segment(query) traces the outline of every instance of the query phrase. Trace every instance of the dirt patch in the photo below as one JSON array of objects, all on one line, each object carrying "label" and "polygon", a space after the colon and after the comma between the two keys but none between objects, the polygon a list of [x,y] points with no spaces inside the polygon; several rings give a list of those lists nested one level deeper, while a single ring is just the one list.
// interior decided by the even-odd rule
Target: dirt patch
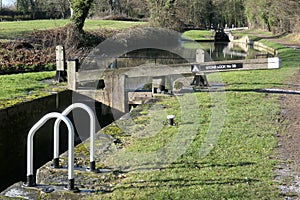
[{"label": "dirt patch", "polygon": [[[282,118],[280,122],[282,125],[282,129],[280,134],[278,134],[278,149],[277,149],[279,164],[275,170],[276,175],[277,175],[276,179],[280,184],[280,189],[284,198],[289,200],[292,199],[300,199],[300,95],[295,93],[293,94],[282,94],[280,98],[281,100],[281,114]],[[300,50],[300,35],[294,34],[283,34],[281,35],[268,37],[261,35],[256,35],[259,37],[266,40],[277,43],[281,44],[287,47]],[[290,80],[286,82],[286,90],[300,91],[300,69]]]},{"label": "dirt patch", "polygon": [[[287,199],[300,199],[300,134],[300,94],[283,94],[281,97],[281,109],[282,121],[281,121],[283,129],[282,133],[278,135],[278,159],[281,161],[278,167],[275,171],[278,176],[276,179],[280,182],[280,188],[286,200]],[[288,87],[285,89],[300,91],[300,71],[297,72],[288,84]]]},{"label": "dirt patch", "polygon": [[281,37],[276,37],[268,39],[268,40],[278,43],[285,45],[283,46],[292,47],[300,47],[300,35],[298,34],[291,34]]},{"label": "dirt patch", "polygon": [[[291,164],[295,170],[296,171],[300,172],[300,95],[294,95],[288,94],[283,96],[282,105],[282,114],[285,119],[286,123],[287,121],[286,127],[286,131],[287,133],[280,138],[280,140],[282,147],[282,152],[284,156],[285,157],[295,161],[291,163]],[[300,90],[299,79],[300,81],[300,70],[293,78],[291,83],[289,83],[290,87],[289,89],[293,88],[293,90]]]}]

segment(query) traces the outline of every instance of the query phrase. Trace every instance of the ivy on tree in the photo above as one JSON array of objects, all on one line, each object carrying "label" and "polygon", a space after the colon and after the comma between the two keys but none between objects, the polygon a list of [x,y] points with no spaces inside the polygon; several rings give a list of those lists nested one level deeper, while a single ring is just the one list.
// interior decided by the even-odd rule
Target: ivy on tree
[{"label": "ivy on tree", "polygon": [[79,33],[83,33],[84,22],[88,15],[93,2],[93,0],[70,0],[71,8],[71,14],[72,12],[71,21],[72,25],[74,25],[75,31],[78,31]]}]

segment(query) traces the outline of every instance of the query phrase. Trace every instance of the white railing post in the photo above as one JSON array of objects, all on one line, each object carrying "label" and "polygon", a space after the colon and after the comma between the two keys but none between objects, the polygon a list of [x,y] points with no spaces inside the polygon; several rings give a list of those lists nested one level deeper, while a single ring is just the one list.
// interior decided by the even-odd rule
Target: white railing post
[{"label": "white railing post", "polygon": [[62,121],[67,125],[68,131],[68,182],[67,189],[69,190],[73,190],[73,191],[77,190],[74,186],[74,128],[71,121],[65,116],[61,114],[56,112],[53,112],[46,115],[39,120],[30,130],[27,139],[27,181],[25,185],[28,187],[31,187],[36,185],[35,180],[35,176],[33,172],[33,138],[37,130],[45,124],[49,119],[56,118]]},{"label": "white railing post", "polygon": [[[66,116],[67,115],[73,110],[76,108],[80,108],[84,110],[89,114],[90,120],[90,171],[99,172],[96,169],[94,154],[95,150],[94,145],[95,147],[95,124],[96,118],[94,113],[92,109],[86,105],[81,103],[74,103],[65,109],[62,113],[62,115]],[[58,119],[55,121],[54,128],[54,147],[53,166],[55,168],[59,168],[59,126],[61,121],[62,120]]]}]

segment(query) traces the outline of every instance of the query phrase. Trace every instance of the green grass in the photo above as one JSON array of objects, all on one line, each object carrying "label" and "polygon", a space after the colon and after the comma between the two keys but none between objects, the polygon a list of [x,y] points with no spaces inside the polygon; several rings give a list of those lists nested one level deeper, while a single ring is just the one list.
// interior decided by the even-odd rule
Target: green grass
[{"label": "green grass", "polygon": [[135,26],[148,24],[145,22],[140,22],[124,21],[106,20],[86,20],[84,29],[87,30],[93,30],[101,28],[110,29],[116,29],[120,30],[132,27]]},{"label": "green grass", "polygon": [[32,20],[30,21],[23,21],[5,22],[1,22],[0,25],[0,39],[13,39],[16,37],[23,37],[21,36],[25,34],[37,30],[44,30],[51,29],[64,26],[68,24],[70,20]]},{"label": "green grass", "polygon": [[44,72],[30,73],[10,75],[0,75],[0,88],[1,86],[0,95],[0,108],[9,106],[25,101],[38,98],[42,96],[48,95],[52,91],[51,84],[53,87],[52,83],[47,83],[43,80],[49,79],[53,79],[55,75],[55,72]]},{"label": "green grass", "polygon": [[[208,75],[208,80],[225,83],[226,93],[205,93],[186,94],[182,97],[160,98],[159,102],[153,105],[157,109],[149,109],[149,106],[145,106],[132,113],[133,123],[128,125],[123,137],[123,132],[115,124],[110,128],[106,128],[109,134],[116,135],[123,141],[123,145],[118,154],[120,159],[128,159],[128,163],[136,164],[138,159],[149,161],[155,160],[157,155],[155,151],[163,149],[169,153],[180,151],[182,147],[187,146],[184,152],[169,164],[160,165],[151,169],[140,171],[132,171],[125,174],[126,178],[115,185],[112,193],[93,194],[89,199],[238,199],[281,199],[279,185],[274,179],[275,175],[273,170],[278,161],[273,159],[274,155],[274,149],[277,145],[276,135],[282,130],[277,120],[280,116],[279,95],[273,94],[256,93],[256,89],[270,88],[274,87],[278,88],[287,87],[286,82],[299,68],[299,53],[294,50],[262,40],[262,42],[279,50],[280,55],[283,60],[283,68],[278,70],[240,71]],[[0,100],[28,95],[28,91],[40,91],[47,90],[48,85],[40,81],[54,76],[54,72],[44,72],[2,76],[0,76],[0,83],[1,89]],[[200,158],[199,153],[208,134],[208,130],[215,130],[209,125],[214,121],[220,120],[225,117],[224,124],[221,128],[222,132],[216,143],[207,143],[212,148],[208,155]],[[174,114],[179,125],[174,127],[163,125],[166,114]],[[212,117],[212,112],[216,112],[219,116]],[[225,99],[216,100],[222,94]],[[177,145],[168,145],[177,140]],[[197,105],[192,101],[196,99]],[[189,135],[195,130],[195,134]],[[128,137],[128,133],[133,135]]]},{"label": "green grass", "polygon": [[[182,98],[188,100],[197,97],[199,111],[197,116],[193,119],[199,123],[197,133],[192,140],[184,154],[168,165],[163,165],[159,167],[141,171],[133,171],[126,174],[126,179],[116,186],[112,193],[95,195],[93,199],[142,199],[280,199],[278,184],[274,182],[272,170],[276,161],[270,159],[273,150],[277,143],[275,136],[279,129],[277,122],[279,107],[277,103],[277,96],[267,97],[263,94],[251,92],[227,92],[226,97],[226,109],[225,124],[222,128],[222,132],[217,143],[208,156],[200,159],[199,152],[210,125],[212,109],[217,105],[211,101],[211,95],[207,93],[187,94],[183,97],[167,99],[161,99],[160,104],[166,107],[165,112],[175,114],[180,126],[176,127],[165,126],[152,137],[131,137],[129,144],[123,148],[125,154],[120,154],[120,160],[125,157],[133,160],[132,165],[143,158],[143,154],[151,156],[151,152],[158,151],[172,142],[179,135],[189,134],[187,130],[184,134],[179,132],[188,129],[190,125],[184,124],[181,113],[184,112],[179,104]],[[143,132],[150,132],[151,127],[144,127]],[[174,146],[173,151],[181,147]],[[162,118],[154,118],[160,122]]]},{"label": "green grass", "polygon": [[[29,33],[36,30],[46,30],[64,26],[68,24],[70,20],[32,20],[30,21],[26,21],[4,22],[0,22],[0,39],[13,39],[17,37],[22,37],[23,34]],[[103,20],[86,20],[85,26],[84,29],[89,30],[93,30],[101,28],[116,29],[120,29],[120,30],[134,26],[138,25],[142,25],[146,23],[144,22],[129,22],[123,21]]]},{"label": "green grass", "polygon": [[[280,95],[259,93],[255,89],[274,88],[287,88],[286,82],[299,68],[299,53],[283,46],[265,41],[261,41],[279,50],[280,55],[283,60],[282,68],[278,70],[239,71],[208,75],[208,80],[225,83],[226,93],[204,93],[186,94],[182,97],[162,98],[157,104],[162,105],[163,110],[158,109],[158,113],[139,110],[147,115],[134,113],[136,125],[127,126],[132,134],[134,129],[137,125],[142,133],[149,133],[152,137],[123,137],[123,141],[130,141],[123,147],[120,159],[128,157],[132,160],[133,165],[144,158],[137,156],[142,153],[150,156],[152,152],[162,149],[173,141],[181,132],[188,134],[191,122],[198,122],[197,134],[192,137],[184,154],[170,164],[141,171],[132,171],[126,174],[126,178],[114,188],[112,193],[95,195],[87,199],[215,199],[282,199],[279,188],[279,183],[274,180],[275,175],[273,171],[278,162],[275,158],[274,148],[278,145],[276,135],[282,131],[281,124],[277,121],[280,117]],[[210,123],[214,120],[221,120],[221,116],[212,119],[212,113],[214,109],[220,111],[220,105],[225,106],[225,122],[218,140],[217,144],[211,144],[213,148],[206,157],[199,157],[199,152],[208,133]],[[154,134],[154,127],[160,127],[164,118],[162,112],[169,114],[175,114],[179,127],[172,127],[164,126]],[[198,109],[193,109],[187,114],[189,107],[184,108],[179,104],[184,98],[190,103],[195,96],[198,100]],[[225,95],[226,100],[218,103],[211,99],[221,94]],[[144,118],[156,120],[158,124],[152,124],[149,120],[144,122],[144,126],[138,123]],[[183,123],[185,117],[189,119],[190,123]],[[180,149],[180,145],[170,148],[174,150]],[[149,110],[146,106],[144,109]]]},{"label": "green grass", "polygon": [[264,37],[271,37],[273,36],[272,32],[268,32],[263,30],[259,30],[247,29],[249,30],[237,31],[233,31],[233,34],[236,36],[243,36],[247,35],[251,37],[255,35],[260,35]]},{"label": "green grass", "polygon": [[182,37],[186,39],[195,40],[214,40],[214,32],[207,30],[189,30],[191,31],[187,31],[183,33]]}]

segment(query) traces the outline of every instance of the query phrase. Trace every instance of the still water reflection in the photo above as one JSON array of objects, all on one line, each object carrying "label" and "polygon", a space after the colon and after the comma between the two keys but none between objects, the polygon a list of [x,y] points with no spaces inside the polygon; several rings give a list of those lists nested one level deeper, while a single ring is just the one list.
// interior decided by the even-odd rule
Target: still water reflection
[{"label": "still water reflection", "polygon": [[235,43],[229,42],[225,43],[217,42],[201,42],[197,43],[193,42],[185,41],[181,42],[181,47],[183,47],[187,53],[187,57],[183,58],[173,53],[162,50],[156,49],[139,49],[125,54],[115,59],[114,63],[111,63],[109,67],[112,68],[133,67],[149,63],[153,63],[157,64],[168,65],[183,63],[191,62],[195,62],[196,52],[197,49],[203,49],[206,53],[206,61],[213,61],[234,60],[251,59],[263,56],[266,58],[267,52],[260,50],[256,49],[252,46],[241,43]]},{"label": "still water reflection", "polygon": [[230,60],[253,59],[260,56],[266,56],[267,52],[256,49],[253,46],[242,43],[235,43],[231,42],[227,43],[217,42],[205,42],[203,43],[199,43],[202,48],[203,49],[208,53],[211,59],[211,60],[215,61]]}]

